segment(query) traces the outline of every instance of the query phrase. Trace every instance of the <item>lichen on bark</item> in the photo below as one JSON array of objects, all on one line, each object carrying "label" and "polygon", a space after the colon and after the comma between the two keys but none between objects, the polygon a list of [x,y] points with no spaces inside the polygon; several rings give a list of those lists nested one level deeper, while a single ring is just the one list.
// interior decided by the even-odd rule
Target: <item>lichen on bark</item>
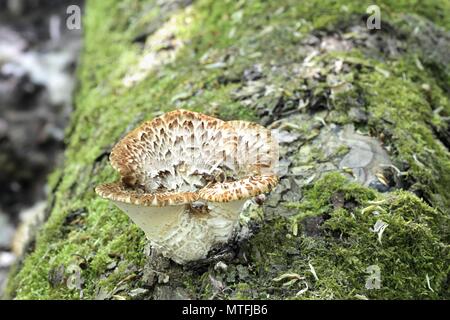
[{"label": "lichen on bark", "polygon": [[[78,75],[80,86],[76,94],[76,108],[66,135],[67,147],[64,165],[50,177],[49,217],[27,254],[12,272],[8,286],[8,297],[27,299],[211,298],[314,299],[449,298],[449,203],[450,167],[448,125],[450,109],[448,48],[450,44],[449,2],[381,1],[382,30],[367,31],[364,16],[367,5],[359,1],[258,1],[169,1],[162,6],[150,1],[121,1],[89,1],[84,18],[85,46]],[[211,257],[210,262],[183,268],[158,256],[147,247],[144,235],[123,213],[95,195],[93,189],[96,184],[117,180],[117,175],[108,164],[108,156],[114,142],[142,121],[175,108],[184,108],[199,111],[225,119],[243,119],[256,121],[278,132],[281,138],[281,181],[262,206],[251,205],[241,221],[247,236],[230,244],[228,250]],[[377,160],[367,162],[342,160],[361,149],[375,159],[385,159],[379,148],[386,151],[390,165],[385,167]],[[376,265],[381,273],[381,289],[367,289],[367,268]],[[386,224],[382,232],[374,226],[379,220]]]}]

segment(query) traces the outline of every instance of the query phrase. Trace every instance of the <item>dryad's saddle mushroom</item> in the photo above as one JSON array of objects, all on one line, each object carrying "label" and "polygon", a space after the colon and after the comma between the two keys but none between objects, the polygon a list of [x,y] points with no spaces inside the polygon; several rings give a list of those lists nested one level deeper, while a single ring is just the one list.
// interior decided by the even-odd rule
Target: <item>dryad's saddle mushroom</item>
[{"label": "dryad's saddle mushroom", "polygon": [[268,192],[279,182],[275,172],[275,167],[278,160],[278,145],[275,138],[269,130],[257,124],[243,121],[224,121],[199,113],[183,110],[176,110],[144,123],[124,137],[113,149],[110,158],[111,164],[120,173],[121,181],[96,186],[96,191],[101,197],[111,200],[131,218],[144,231],[152,246],[165,256],[181,264],[204,258],[214,246],[226,242],[231,238],[238,222],[239,215],[246,200],[262,193]]}]

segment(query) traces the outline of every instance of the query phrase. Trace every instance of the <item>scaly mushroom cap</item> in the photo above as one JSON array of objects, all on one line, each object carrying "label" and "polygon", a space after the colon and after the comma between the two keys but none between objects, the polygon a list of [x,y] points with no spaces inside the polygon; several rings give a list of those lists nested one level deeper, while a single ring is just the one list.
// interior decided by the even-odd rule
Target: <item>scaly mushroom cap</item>
[{"label": "scaly mushroom cap", "polygon": [[161,206],[187,204],[195,201],[224,202],[246,199],[269,191],[277,184],[278,180],[274,170],[278,160],[277,143],[269,130],[257,124],[243,121],[231,121],[227,122],[202,114],[180,109],[163,115],[145,123],[128,134],[113,148],[110,158],[111,164],[120,173],[121,181],[98,186],[95,191],[101,196],[108,199],[142,206]]}]

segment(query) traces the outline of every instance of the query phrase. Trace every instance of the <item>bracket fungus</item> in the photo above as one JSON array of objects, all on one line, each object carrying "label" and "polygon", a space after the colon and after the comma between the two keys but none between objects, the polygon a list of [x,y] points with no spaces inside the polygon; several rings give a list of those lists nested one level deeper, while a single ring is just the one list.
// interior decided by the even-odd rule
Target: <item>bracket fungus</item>
[{"label": "bracket fungus", "polygon": [[211,249],[230,240],[236,230],[241,212],[246,200],[271,190],[279,182],[275,170],[278,160],[278,144],[271,131],[258,124],[242,121],[223,121],[203,114],[180,109],[165,114],[143,124],[128,134],[114,146],[110,156],[111,165],[118,171],[121,177],[120,181],[96,186],[96,192],[102,197],[110,200],[128,215],[144,231],[152,246],[165,256],[181,264],[205,258]]}]

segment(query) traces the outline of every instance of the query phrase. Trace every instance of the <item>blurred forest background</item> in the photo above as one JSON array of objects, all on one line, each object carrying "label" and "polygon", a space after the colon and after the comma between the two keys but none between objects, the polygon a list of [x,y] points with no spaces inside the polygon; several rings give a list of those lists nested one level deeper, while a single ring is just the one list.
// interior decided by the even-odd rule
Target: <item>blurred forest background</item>
[{"label": "blurred forest background", "polygon": [[[66,26],[66,8],[73,3],[82,7],[83,1],[35,0],[0,1],[0,294],[3,287],[8,268],[20,253],[20,243],[14,244],[14,234],[21,221],[31,216],[42,216],[48,190],[46,186],[47,176],[56,165],[61,163],[61,159],[64,148],[64,133],[72,108],[72,94],[76,82],[74,74],[82,42],[81,31],[69,31]],[[20,235],[16,235],[16,241],[20,242]]]}]

